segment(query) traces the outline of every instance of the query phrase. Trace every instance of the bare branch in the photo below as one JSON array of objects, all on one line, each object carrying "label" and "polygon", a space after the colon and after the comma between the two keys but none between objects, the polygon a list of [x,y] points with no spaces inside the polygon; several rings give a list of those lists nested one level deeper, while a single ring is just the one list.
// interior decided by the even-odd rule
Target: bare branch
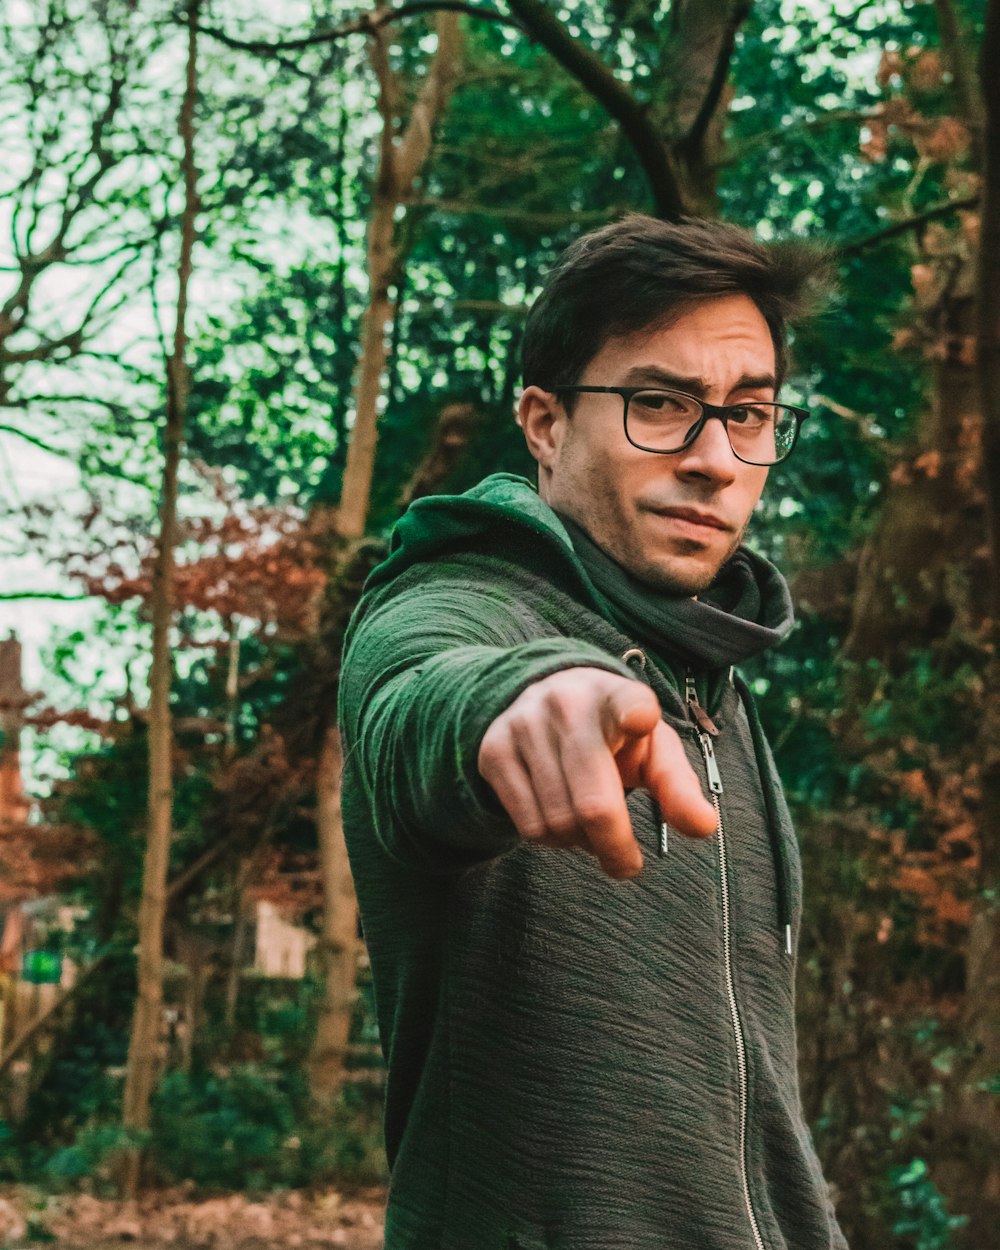
[{"label": "bare branch", "polygon": [[376,105],[382,124],[380,135],[380,152],[378,166],[378,179],[383,184],[379,190],[391,195],[394,178],[394,138],[398,109],[398,89],[395,75],[389,62],[387,41],[380,27],[375,29],[368,47],[368,56],[378,87]]},{"label": "bare branch", "polygon": [[438,46],[421,89],[412,109],[410,118],[394,156],[394,171],[397,194],[403,198],[411,193],[415,180],[429,156],[435,124],[451,91],[461,58],[461,40],[458,20],[453,14],[439,16],[436,26]]},{"label": "bare branch", "polygon": [[[52,446],[41,439],[15,426],[0,423],[0,434],[11,434],[48,453],[62,457],[69,457],[73,454],[69,451]],[[2,407],[21,407],[21,404],[6,403]]]},{"label": "bare branch", "polygon": [[864,238],[842,245],[837,249],[840,255],[845,256],[855,255],[934,220],[946,217],[956,212],[977,207],[980,202],[980,197],[976,195],[952,200],[928,209],[897,222]]},{"label": "bare branch", "polygon": [[72,594],[60,592],[28,591],[13,592],[0,592],[0,601],[48,600],[53,601],[78,602],[85,601],[94,597],[88,594]]},{"label": "bare branch", "polygon": [[852,423],[863,441],[874,442],[884,445],[885,440],[881,435],[877,435],[874,430],[877,425],[877,417],[873,414],[862,413],[845,405],[822,393],[815,393],[811,399],[836,415]]},{"label": "bare branch", "polygon": [[0,323],[0,366],[50,359],[64,350],[67,357],[80,355],[88,333],[94,333],[93,323],[99,311],[106,321],[129,298],[128,293],[124,293],[110,305],[100,307],[102,300],[140,256],[141,250],[136,248],[108,278],[93,296],[88,307],[74,328],[54,338],[40,340],[34,347],[15,350],[6,349],[1,345],[6,336]]},{"label": "bare branch", "polygon": [[457,12],[478,19],[496,22],[518,29],[521,25],[510,16],[501,12],[458,0],[412,0],[393,8],[382,8],[373,13],[367,13],[339,27],[318,31],[309,36],[277,41],[237,39],[220,29],[201,25],[199,31],[229,47],[265,56],[277,56],[282,52],[300,50],[313,46],[334,42],[355,34],[373,35],[390,24],[411,16],[441,11]]},{"label": "bare branch", "polygon": [[540,0],[509,0],[510,7],[517,14],[528,36],[545,48],[618,123],[645,171],[658,214],[666,219],[675,219],[685,212],[685,202],[672,157],[648,112],[595,54],[572,37],[550,8]]},{"label": "bare branch", "polygon": [[[688,52],[691,38],[698,41],[715,41],[717,45],[715,54],[707,80],[689,83],[684,95],[693,96],[692,87],[701,91],[701,97],[687,130],[676,145],[676,150],[688,164],[697,163],[704,148],[708,130],[718,108],[729,72],[737,32],[748,16],[751,8],[750,0],[739,0],[731,5],[727,18],[720,20],[716,6],[705,6],[697,3],[678,6],[677,31],[693,24],[695,30],[680,39],[680,51]],[[691,64],[692,58],[687,57],[687,66]]]},{"label": "bare branch", "polygon": [[872,109],[862,110],[851,109],[835,110],[810,118],[748,136],[741,141],[730,144],[724,158],[716,163],[712,168],[719,169],[733,166],[756,148],[764,147],[776,142],[786,142],[806,133],[841,124],[862,123],[870,120],[881,112],[881,106]]},{"label": "bare branch", "polygon": [[54,1021],[60,1011],[71,1002],[93,975],[108,960],[108,952],[102,952],[88,966],[79,973],[71,986],[64,990],[43,1010],[26,1024],[15,1036],[0,1056],[0,1073],[4,1072],[10,1065],[33,1040],[36,1036],[47,1028],[54,1027]]},{"label": "bare branch", "polygon": [[[19,282],[0,310],[0,342],[18,331],[27,321],[30,311],[32,292],[39,276],[53,265],[65,261],[68,252],[67,237],[78,215],[92,203],[98,186],[120,158],[108,148],[106,141],[107,133],[120,109],[127,76],[119,64],[112,78],[105,104],[91,123],[91,140],[67,175],[68,183],[55,230],[44,245],[36,246],[34,242],[42,214],[48,206],[39,204],[38,192],[46,166],[45,155],[47,141],[45,136],[38,137],[33,168],[24,181],[25,190],[30,189],[30,220],[20,245],[18,241],[20,215],[24,206],[23,196],[16,200],[12,216],[12,231],[21,277]],[[45,359],[49,354],[40,343],[28,359]],[[93,170],[76,186],[75,180],[96,157]],[[111,50],[112,64],[121,63],[121,54]],[[20,363],[18,354],[6,354],[8,363]],[[55,351],[66,344],[58,341]]]},{"label": "bare branch", "polygon": [[[19,409],[55,407],[65,404],[78,404],[102,407],[120,417],[127,417],[134,414],[134,408],[127,404],[98,396],[80,393],[61,393],[18,395],[14,399],[8,398],[5,402],[0,403],[0,407]],[[0,425],[0,431],[10,430],[10,427]],[[57,454],[70,454],[52,449]],[[22,437],[28,437],[22,433]]]}]

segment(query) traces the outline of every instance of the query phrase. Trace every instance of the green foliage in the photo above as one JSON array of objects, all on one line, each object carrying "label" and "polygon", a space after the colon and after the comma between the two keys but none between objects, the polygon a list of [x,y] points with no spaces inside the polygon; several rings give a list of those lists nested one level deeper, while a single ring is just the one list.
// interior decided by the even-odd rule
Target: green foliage
[{"label": "green foliage", "polygon": [[170,1072],[162,1082],[154,1104],[153,1135],[156,1163],[173,1180],[191,1179],[201,1186],[258,1189],[295,1182],[301,1175],[299,1140],[294,1134],[296,1123],[286,1076],[251,1065],[239,1065],[224,1076],[190,1076],[182,1072]]},{"label": "green foliage", "polygon": [[899,1243],[901,1250],[952,1250],[956,1243],[951,1234],[968,1223],[968,1217],[949,1215],[945,1200],[932,1181],[927,1163],[924,1159],[916,1158],[906,1164],[892,1169],[889,1176],[889,1184],[898,1212],[892,1231],[903,1240]]},{"label": "green foliage", "polygon": [[121,1072],[126,1058],[128,1025],[135,988],[133,952],[128,947],[107,955],[99,976],[90,977],[75,991],[73,1029],[58,1035],[53,1049],[39,1061],[42,1066],[22,1120],[17,1125],[11,1145],[21,1153],[25,1169],[30,1175],[43,1169],[52,1152],[73,1144],[80,1132],[106,1126],[117,1119],[121,1094]]},{"label": "green foliage", "polygon": [[153,1163],[167,1180],[191,1180],[203,1188],[232,1188],[258,1190],[335,1180],[376,1181],[384,1177],[384,1158],[380,1142],[378,1107],[360,1091],[348,1089],[340,1106],[320,1124],[310,1119],[306,1105],[306,1090],[299,1070],[241,1063],[222,1075],[171,1073],[162,1082],[153,1108]]},{"label": "green foliage", "polygon": [[123,1152],[135,1144],[144,1145],[147,1138],[129,1134],[117,1124],[88,1124],[78,1133],[70,1145],[58,1149],[43,1163],[42,1176],[48,1187],[57,1192],[74,1188],[85,1180],[98,1192],[113,1193],[116,1185],[115,1168]]}]

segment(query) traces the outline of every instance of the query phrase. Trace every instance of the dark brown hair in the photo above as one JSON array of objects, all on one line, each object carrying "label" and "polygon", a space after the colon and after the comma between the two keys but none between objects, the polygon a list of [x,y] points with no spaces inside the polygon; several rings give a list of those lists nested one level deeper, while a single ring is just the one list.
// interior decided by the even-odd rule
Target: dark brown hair
[{"label": "dark brown hair", "polygon": [[752,299],[767,322],[774,343],[778,385],[787,371],[787,323],[807,314],[830,284],[831,254],[825,247],[799,241],[759,243],[748,230],[723,222],[691,217],[672,223],[636,213],[580,237],[563,252],[547,275],[542,290],[527,317],[521,349],[523,384],[550,388],[577,383],[587,365],[609,339],[668,325],[694,301],[730,294],[743,294]]}]

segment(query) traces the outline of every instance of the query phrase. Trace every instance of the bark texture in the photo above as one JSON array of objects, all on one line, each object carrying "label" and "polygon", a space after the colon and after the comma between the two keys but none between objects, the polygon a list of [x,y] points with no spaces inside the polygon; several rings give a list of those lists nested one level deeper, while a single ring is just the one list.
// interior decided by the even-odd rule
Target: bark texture
[{"label": "bark texture", "polygon": [[371,38],[370,57],[379,86],[379,109],[383,122],[372,212],[367,234],[368,301],[362,324],[361,356],[356,385],[356,417],[348,448],[336,530],[343,539],[358,539],[364,534],[370,499],[384,371],[387,358],[387,331],[395,312],[392,289],[397,277],[400,256],[395,229],[395,210],[408,200],[430,153],[434,129],[452,90],[459,65],[461,37],[457,13],[440,13],[436,23],[438,47],[407,124],[398,140],[400,84],[388,61],[387,32],[379,28]]},{"label": "bark texture", "polygon": [[361,945],[357,925],[357,907],[344,836],[340,805],[341,778],[343,759],[339,731],[331,725],[325,732],[317,767],[317,826],[324,905],[320,950],[324,981],[324,989],[310,1061],[310,1092],[317,1110],[323,1110],[340,1091],[344,1079],[356,993],[356,976]]},{"label": "bark texture", "polygon": [[972,1165],[969,1178],[970,1197],[977,1198],[969,1228],[969,1244],[984,1243],[1000,1229],[1000,1113],[996,1091],[1000,1076],[1000,375],[1000,75],[1000,0],[990,0],[985,37],[981,55],[983,195],[978,262],[976,339],[979,389],[982,418],[982,460],[990,570],[989,612],[992,654],[986,673],[986,686],[979,740],[982,780],[979,888],[974,902],[966,967],[966,1004],[964,1024],[974,1055],[964,1088],[963,1113]]},{"label": "bark texture", "polygon": [[[187,301],[198,210],[194,117],[197,94],[197,21],[199,0],[191,0],[188,9],[188,47],[185,91],[178,126],[182,140],[185,196],[178,275],[178,297],[173,349],[167,363],[167,403],[160,522],[152,589],[152,663],[150,683],[148,823],[138,930],[138,994],[131,1028],[123,1100],[123,1126],[138,1136],[149,1128],[151,1098],[158,1075],[164,962],[163,943],[172,824],[173,792],[172,767],[173,735],[170,706],[171,666],[169,631],[173,613],[178,472],[188,403],[189,373],[185,358]],[[132,1196],[138,1188],[141,1156],[137,1146],[128,1152],[123,1178],[126,1191]]]},{"label": "bark texture", "polygon": [[[387,332],[395,312],[393,288],[398,282],[402,253],[395,222],[397,208],[409,201],[431,151],[434,131],[454,86],[461,60],[461,33],[456,12],[442,12],[436,20],[438,46],[401,135],[397,139],[403,86],[388,60],[389,31],[380,25],[371,36],[370,57],[379,88],[379,109],[382,119],[379,161],[367,238],[369,297],[362,325],[362,342],[355,397],[356,418],[347,452],[340,503],[336,515],[337,539],[348,548],[364,536],[369,508],[388,347]],[[321,947],[324,987],[310,1059],[310,1096],[317,1111],[330,1106],[342,1087],[354,1007],[360,943],[357,932],[357,908],[340,815],[340,777],[342,766],[338,731],[330,720],[323,729],[316,783],[317,827],[324,907]]]}]

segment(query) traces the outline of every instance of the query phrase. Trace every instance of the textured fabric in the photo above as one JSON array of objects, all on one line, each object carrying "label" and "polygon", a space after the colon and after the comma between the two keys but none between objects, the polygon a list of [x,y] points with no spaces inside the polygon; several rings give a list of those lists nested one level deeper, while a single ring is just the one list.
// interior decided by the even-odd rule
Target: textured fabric
[{"label": "textured fabric", "polygon": [[[658,856],[659,816],[648,794],[633,791],[627,805],[647,863],[636,880],[612,882],[589,855],[522,843],[474,766],[483,730],[529,683],[559,669],[589,664],[649,682],[696,768],[704,765],[675,683],[652,662],[638,675],[620,659],[638,640],[602,615],[601,603],[560,522],[525,482],[501,475],[458,499],[421,499],[397,526],[391,557],[372,577],[347,637],[340,707],[345,746],[344,823],[368,945],[387,1066],[386,1145],[392,1171],[385,1246],[393,1250],[755,1250],[742,1173],[766,1250],[841,1250],[844,1246],[803,1118],[797,1088],[793,1004],[794,960],[783,953],[774,922],[780,890],[768,837],[766,805],[745,708],[729,681],[718,682],[716,754],[723,782],[723,835],[694,842],[671,832],[668,855]],[[774,827],[791,870],[787,883],[797,936],[801,896],[799,860],[787,808],[773,780]],[[737,1038],[726,985],[730,969],[746,1066],[746,1103],[741,1104]],[[746,1143],[741,1157],[741,1113],[745,1113]]]},{"label": "textured fabric", "polygon": [[697,598],[662,593],[639,581],[599,547],[579,525],[561,516],[578,556],[596,588],[607,602],[616,621],[663,655],[690,664],[717,668],[738,664],[777,644],[787,635],[793,623],[793,608],[786,581],[771,563],[742,546],[726,563],[710,587]]},{"label": "textured fabric", "polygon": [[[609,618],[651,648],[651,655],[679,684],[693,668],[722,670],[755,656],[784,639],[794,623],[793,607],[786,581],[771,563],[743,546],[728,560],[707,590],[698,599],[662,592],[636,579],[601,548],[572,519],[557,513],[591,582],[602,597]],[[783,935],[791,924],[790,871],[777,825],[774,775],[766,760],[766,745],[748,686],[737,679],[736,686],[748,711],[748,743],[752,746],[762,784],[779,889],[777,925]],[[708,685],[712,698],[718,697],[719,673]]]}]

